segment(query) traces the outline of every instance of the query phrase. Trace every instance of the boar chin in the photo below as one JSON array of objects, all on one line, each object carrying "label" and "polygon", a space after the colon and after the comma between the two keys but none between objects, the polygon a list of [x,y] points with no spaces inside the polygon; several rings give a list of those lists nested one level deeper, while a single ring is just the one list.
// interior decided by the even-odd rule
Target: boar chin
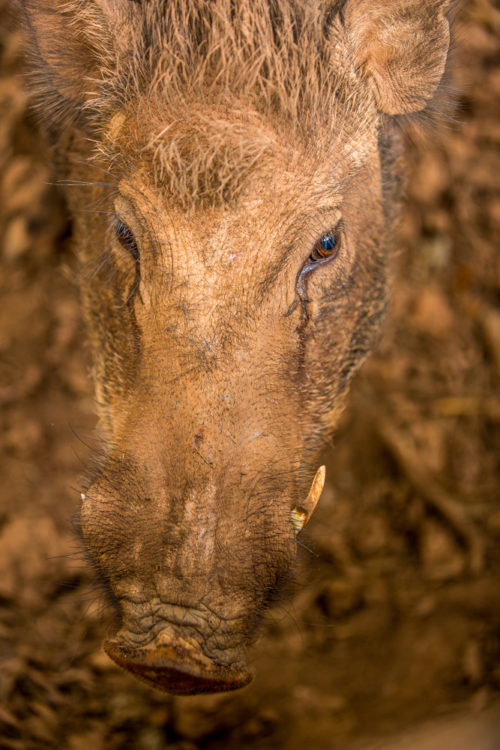
[{"label": "boar chin", "polygon": [[205,656],[202,652],[178,643],[155,642],[145,647],[132,647],[115,639],[104,642],[105,652],[121,667],[129,671],[137,677],[156,688],[172,694],[185,695],[204,693],[224,692],[239,689],[248,684],[252,678],[251,673],[240,663],[229,666],[216,663]]}]

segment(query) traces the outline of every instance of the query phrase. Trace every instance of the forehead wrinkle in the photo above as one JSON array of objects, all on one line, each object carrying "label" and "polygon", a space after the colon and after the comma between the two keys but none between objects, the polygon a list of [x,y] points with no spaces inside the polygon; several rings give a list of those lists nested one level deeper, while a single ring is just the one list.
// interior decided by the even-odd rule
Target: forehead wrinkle
[{"label": "forehead wrinkle", "polygon": [[[154,206],[148,207],[162,236],[159,243],[167,271],[183,263],[182,259],[185,253],[197,255],[207,268],[213,270],[231,254],[238,256],[268,253],[271,267],[267,275],[267,283],[286,266],[298,245],[303,246],[330,228],[341,205],[346,182],[353,179],[349,148],[347,156],[340,147],[336,138],[330,152],[332,158],[325,161],[314,149],[301,150],[296,144],[275,154],[271,170],[267,162],[261,173],[255,174],[235,206],[229,206],[224,202],[218,206],[199,207],[188,212],[172,201],[164,189],[156,187],[146,164],[137,172],[144,187],[133,186],[145,202],[154,194]],[[259,248],[251,248],[253,237],[260,237]],[[159,220],[163,228],[158,227]]]}]

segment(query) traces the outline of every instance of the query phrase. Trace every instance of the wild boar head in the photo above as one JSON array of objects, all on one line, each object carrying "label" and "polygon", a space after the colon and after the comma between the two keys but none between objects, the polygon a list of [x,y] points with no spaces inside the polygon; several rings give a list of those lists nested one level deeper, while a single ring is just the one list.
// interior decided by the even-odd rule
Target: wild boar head
[{"label": "wild boar head", "polygon": [[160,688],[177,693],[231,690],[250,681],[244,653],[266,604],[294,562],[297,535],[321,492],[325,472],[317,462],[337,420],[349,381],[371,346],[387,300],[387,238],[397,202],[399,141],[394,121],[428,107],[443,76],[449,45],[448,3],[444,0],[108,0],[26,0],[21,3],[30,37],[39,106],[54,144],[57,165],[73,216],[75,248],[81,263],[81,293],[93,351],[99,412],[106,437],[105,456],[83,495],[81,516],[84,539],[121,612],[122,627],[105,648],[116,662]]}]

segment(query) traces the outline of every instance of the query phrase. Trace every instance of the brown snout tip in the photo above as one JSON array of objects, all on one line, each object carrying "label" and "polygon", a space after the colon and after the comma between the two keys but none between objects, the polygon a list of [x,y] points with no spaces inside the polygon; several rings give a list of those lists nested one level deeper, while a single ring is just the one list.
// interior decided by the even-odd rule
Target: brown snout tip
[{"label": "brown snout tip", "polygon": [[144,647],[140,648],[130,647],[112,639],[104,642],[104,649],[110,658],[120,666],[157,689],[173,694],[186,695],[232,691],[246,686],[252,679],[252,674],[244,669],[237,669],[211,663],[206,660],[198,659],[191,651],[176,644],[162,644],[152,648]]}]

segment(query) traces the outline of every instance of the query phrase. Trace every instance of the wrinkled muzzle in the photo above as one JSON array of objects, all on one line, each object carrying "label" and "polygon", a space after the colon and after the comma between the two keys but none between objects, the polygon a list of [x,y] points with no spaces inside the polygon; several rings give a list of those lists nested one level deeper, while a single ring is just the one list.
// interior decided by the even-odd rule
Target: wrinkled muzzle
[{"label": "wrinkled muzzle", "polygon": [[309,494],[299,503],[290,503],[290,493],[276,491],[274,498],[236,498],[236,491],[222,493],[212,484],[198,491],[184,489],[178,496],[146,493],[146,482],[140,488],[136,473],[115,470],[111,477],[109,469],[82,496],[82,526],[86,542],[118,608],[122,624],[115,636],[104,643],[105,651],[117,664],[158,689],[175,694],[188,694],[230,691],[246,686],[253,678],[247,666],[247,648],[257,637],[259,622],[274,593],[280,590],[296,555],[296,536],[313,511],[324,484],[324,466],[314,476]]},{"label": "wrinkled muzzle", "polygon": [[171,636],[170,641],[162,631],[161,636],[148,646],[135,647],[117,638],[105,641],[104,646],[105,651],[117,664],[158,689],[174,694],[183,695],[231,691],[245,686],[251,681],[252,675],[240,659],[228,665],[220,663],[207,657],[199,647],[183,645],[179,637]]}]

